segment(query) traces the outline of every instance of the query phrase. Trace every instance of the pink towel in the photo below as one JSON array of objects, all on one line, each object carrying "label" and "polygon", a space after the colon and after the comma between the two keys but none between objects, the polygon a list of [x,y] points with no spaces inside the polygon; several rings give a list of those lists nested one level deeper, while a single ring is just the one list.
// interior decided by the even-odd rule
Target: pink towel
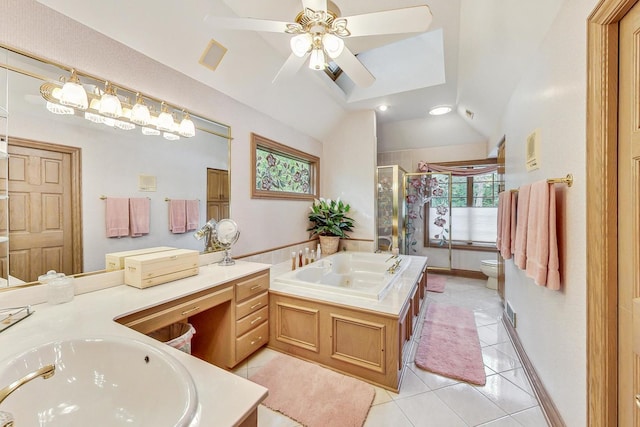
[{"label": "pink towel", "polygon": [[500,225],[502,229],[501,234],[501,244],[498,248],[504,260],[508,260],[512,257],[511,246],[511,211],[512,209],[511,204],[512,200],[510,191],[501,193],[503,197],[503,200]]},{"label": "pink towel", "polygon": [[199,200],[186,200],[186,231],[192,231],[198,229],[199,219]]},{"label": "pink towel", "polygon": [[531,185],[529,184],[525,184],[519,188],[517,208],[516,229],[514,257],[515,265],[524,270],[526,268],[527,246],[527,224],[529,212],[529,200]]},{"label": "pink towel", "polygon": [[533,278],[536,285],[546,286],[551,273],[552,283],[548,283],[552,289],[559,290],[559,282],[558,259],[555,205],[555,191],[553,184],[549,184],[544,180],[532,184],[531,189],[529,216],[527,228],[528,235],[527,240],[527,254],[526,273],[528,277]]},{"label": "pink towel", "polygon": [[106,230],[106,234],[108,238],[128,236],[129,234],[129,198],[112,198],[110,197],[106,199],[106,212],[105,216]]},{"label": "pink towel", "polygon": [[498,195],[497,221],[497,230],[496,247],[500,253],[501,252],[503,233],[503,225],[504,217],[503,219],[504,209],[504,204],[505,192],[500,192]]},{"label": "pink towel", "polygon": [[131,237],[138,237],[149,233],[150,221],[150,203],[149,198],[145,197],[143,198],[133,198],[129,199],[130,224],[131,226]]},{"label": "pink towel", "polygon": [[169,201],[169,229],[172,233],[177,234],[186,233],[186,200],[173,200],[173,199]]},{"label": "pink towel", "polygon": [[511,239],[510,244],[510,253],[513,254],[515,253],[516,226],[517,208],[517,198],[518,192],[514,191],[510,193],[511,199],[511,203],[510,222],[511,220],[510,228],[511,232],[510,235]]}]

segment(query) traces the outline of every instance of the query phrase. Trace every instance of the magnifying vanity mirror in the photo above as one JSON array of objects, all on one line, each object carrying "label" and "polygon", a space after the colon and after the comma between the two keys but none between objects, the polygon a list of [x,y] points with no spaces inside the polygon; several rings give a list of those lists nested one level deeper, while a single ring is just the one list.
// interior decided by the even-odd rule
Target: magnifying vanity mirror
[{"label": "magnifying vanity mirror", "polygon": [[[178,235],[168,230],[169,199],[198,200],[199,218],[198,228],[210,218],[229,218],[229,201],[230,127],[187,110],[189,106],[172,107],[175,120],[179,122],[185,109],[195,125],[195,136],[172,141],[159,136],[142,134],[140,126],[127,130],[87,120],[84,114],[55,114],[47,109],[47,101],[41,94],[41,85],[48,82],[62,87],[61,78],[69,79],[71,67],[46,62],[0,46],[0,153],[7,153],[9,157],[0,157],[0,288],[35,281],[40,274],[52,269],[69,275],[104,270],[105,254],[149,247],[164,246],[202,250],[202,244],[193,238],[192,230]],[[105,201],[108,197],[149,199],[150,232],[140,237],[107,238],[105,228]],[[117,93],[124,103],[136,104],[135,91],[128,89]],[[78,74],[80,82],[91,93],[101,93],[99,88],[83,81],[83,74]],[[159,105],[153,114],[159,115],[161,99],[149,97],[147,103]]]}]

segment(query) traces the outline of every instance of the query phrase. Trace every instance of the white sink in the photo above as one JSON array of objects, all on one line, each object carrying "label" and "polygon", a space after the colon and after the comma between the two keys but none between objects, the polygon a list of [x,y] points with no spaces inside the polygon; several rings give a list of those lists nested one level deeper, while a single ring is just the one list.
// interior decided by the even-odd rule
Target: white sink
[{"label": "white sink", "polygon": [[36,378],[23,385],[5,399],[0,405],[0,411],[9,412],[14,416],[16,426],[155,426],[188,426],[195,419],[198,405],[194,383],[188,371],[172,356],[154,347],[140,341],[111,337],[64,340],[48,343],[0,363],[0,389],[46,365],[55,364],[55,374],[48,379]]}]

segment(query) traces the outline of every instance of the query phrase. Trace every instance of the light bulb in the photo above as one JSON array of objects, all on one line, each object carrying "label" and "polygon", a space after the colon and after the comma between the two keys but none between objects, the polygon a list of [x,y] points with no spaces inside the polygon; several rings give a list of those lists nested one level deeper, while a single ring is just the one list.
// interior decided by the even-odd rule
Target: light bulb
[{"label": "light bulb", "polygon": [[137,100],[131,111],[131,120],[132,122],[142,126],[145,126],[151,122],[151,117],[150,112],[148,108],[144,103],[144,101],[140,94],[137,94]]},{"label": "light bulb", "polygon": [[84,88],[80,83],[75,70],[73,70],[69,81],[65,82],[60,93],[60,103],[66,106],[84,110],[88,107],[88,99],[87,94]]},{"label": "light bulb", "polygon": [[322,43],[327,54],[333,59],[339,56],[342,52],[344,48],[344,42],[341,38],[329,33],[325,33],[322,39]]},{"label": "light bulb", "polygon": [[188,113],[186,113],[182,120],[178,129],[178,133],[182,136],[189,138],[195,136],[195,126]]},{"label": "light bulb", "polygon": [[296,56],[301,57],[308,53],[311,48],[312,44],[312,36],[308,33],[302,33],[291,38],[290,42],[290,46],[292,51]]},{"label": "light bulb", "polygon": [[311,53],[309,65],[309,68],[316,70],[323,70],[325,67],[325,56],[323,50],[318,48],[314,48]]},{"label": "light bulb", "polygon": [[166,105],[163,101],[162,104],[162,108],[161,112],[158,117],[156,127],[159,131],[172,132],[174,129],[175,124],[173,118],[172,114],[170,114]]},{"label": "light bulb", "polygon": [[107,117],[112,118],[117,118],[122,116],[122,107],[121,103],[114,90],[112,85],[108,81],[106,83],[105,93],[102,94],[100,101],[99,113]]}]

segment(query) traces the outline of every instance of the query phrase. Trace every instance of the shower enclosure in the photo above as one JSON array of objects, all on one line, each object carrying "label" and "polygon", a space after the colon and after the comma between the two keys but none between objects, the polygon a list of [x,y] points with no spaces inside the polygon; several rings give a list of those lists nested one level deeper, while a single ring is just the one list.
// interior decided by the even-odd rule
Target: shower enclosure
[{"label": "shower enclosure", "polygon": [[396,165],[390,166],[381,166],[377,168],[376,181],[377,192],[376,211],[376,250],[381,251],[389,251],[393,248],[398,248],[401,253],[404,253],[404,238],[405,234],[404,227],[405,222],[404,217],[405,207],[403,195],[403,182],[406,171]]},{"label": "shower enclosure", "polygon": [[430,270],[452,270],[452,247],[451,232],[452,176],[450,172],[420,172],[418,173],[405,173],[404,178],[403,192],[405,205],[404,226],[405,233],[404,240],[405,244],[403,253],[411,255],[425,255],[429,257],[428,265]]}]

